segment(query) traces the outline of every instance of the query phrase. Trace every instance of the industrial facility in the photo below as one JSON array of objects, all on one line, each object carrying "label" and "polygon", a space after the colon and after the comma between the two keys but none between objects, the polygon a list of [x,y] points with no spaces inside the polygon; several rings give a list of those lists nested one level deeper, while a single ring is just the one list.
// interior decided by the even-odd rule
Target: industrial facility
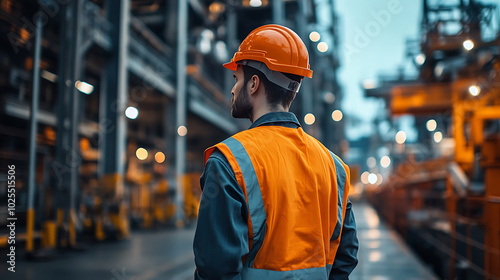
[{"label": "industrial facility", "polygon": [[500,205],[499,195],[500,157],[499,121],[500,117],[499,59],[498,6],[477,1],[457,1],[445,4],[423,0],[423,7],[421,39],[407,41],[407,54],[418,69],[418,77],[407,77],[403,71],[396,77],[382,77],[377,85],[364,84],[365,95],[383,99],[387,105],[387,119],[394,119],[403,114],[415,115],[415,126],[418,131],[418,140],[414,143],[406,143],[405,131],[399,131],[392,140],[380,135],[377,145],[390,145],[394,166],[380,186],[367,188],[367,196],[385,220],[400,233],[421,257],[431,263],[437,273],[445,279],[497,279],[500,275],[500,241],[499,237]]},{"label": "industrial facility", "polygon": [[[251,122],[231,117],[233,73],[221,67],[234,55],[243,39],[256,27],[273,23],[289,27],[301,37],[308,50],[313,79],[305,79],[290,109],[301,123],[302,128],[350,165],[351,199],[358,227],[359,262],[350,279],[500,279],[500,3],[476,0],[419,0],[419,38],[395,38],[406,42],[406,52],[400,64],[411,64],[373,79],[356,81],[365,98],[385,104],[372,123],[374,133],[362,139],[348,139],[346,129],[358,120],[344,111],[343,101],[349,94],[338,75],[346,60],[341,43],[350,34],[342,34],[342,15],[337,11],[338,1],[325,0],[0,0],[0,229],[0,279],[193,279],[194,268],[192,242],[201,199],[200,177],[204,169],[204,150],[249,127]],[[401,124],[403,118],[412,119],[413,140]],[[389,0],[384,6],[395,10],[400,1]]]}]

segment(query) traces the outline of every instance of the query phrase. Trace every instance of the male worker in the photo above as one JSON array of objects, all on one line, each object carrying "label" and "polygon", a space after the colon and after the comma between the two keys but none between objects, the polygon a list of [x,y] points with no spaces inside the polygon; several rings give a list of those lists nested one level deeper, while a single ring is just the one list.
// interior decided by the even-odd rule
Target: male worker
[{"label": "male worker", "polygon": [[294,114],[288,111],[304,77],[313,77],[308,62],[308,52],[302,40],[290,29],[277,25],[266,25],[253,30],[242,43],[231,61],[223,66],[234,71],[235,84],[232,90],[233,98],[231,113],[234,118],[248,118],[253,124],[247,129],[206,150],[205,155],[205,169],[200,181],[203,190],[194,242],[194,250],[196,267],[195,279],[301,279],[310,280],[333,279],[346,279],[357,264],[358,243],[355,222],[350,203],[347,197],[350,189],[348,167],[336,156],[315,139],[304,132]]}]

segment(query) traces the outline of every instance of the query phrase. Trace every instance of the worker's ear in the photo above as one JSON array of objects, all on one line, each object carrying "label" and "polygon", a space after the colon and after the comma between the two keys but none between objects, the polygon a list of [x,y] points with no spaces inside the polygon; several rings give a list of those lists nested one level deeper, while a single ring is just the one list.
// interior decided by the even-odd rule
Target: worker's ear
[{"label": "worker's ear", "polygon": [[259,87],[261,82],[259,76],[257,75],[253,75],[249,81],[247,85],[248,86],[247,91],[250,95],[256,93]]}]

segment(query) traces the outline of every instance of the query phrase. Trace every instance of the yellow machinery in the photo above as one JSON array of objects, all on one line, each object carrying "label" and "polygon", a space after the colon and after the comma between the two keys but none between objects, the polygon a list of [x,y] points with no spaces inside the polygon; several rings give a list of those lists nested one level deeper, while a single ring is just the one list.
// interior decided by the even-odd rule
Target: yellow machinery
[{"label": "yellow machinery", "polygon": [[[392,175],[383,186],[369,188],[369,199],[379,210],[384,218],[405,236],[410,227],[420,227],[431,220],[431,227],[447,233],[447,237],[421,233],[421,238],[434,245],[449,259],[449,269],[441,274],[452,278],[456,278],[459,270],[470,270],[486,279],[494,279],[500,277],[500,190],[500,132],[488,134],[485,123],[500,121],[500,87],[491,84],[476,98],[468,92],[470,86],[476,83],[472,80],[459,80],[451,85],[452,92],[440,93],[449,95],[454,151],[454,158],[441,158],[419,162],[408,159],[398,166]],[[392,92],[397,101],[401,94],[413,100],[422,100],[421,105],[412,104],[413,114],[420,110],[433,113],[425,104],[435,104],[433,96],[425,91],[405,91],[403,87],[395,87]],[[408,105],[404,105],[406,109],[393,102],[392,107],[393,113],[403,113],[408,109]],[[480,260],[482,254],[485,262]]]},{"label": "yellow machinery", "polygon": [[[172,222],[176,213],[176,204],[174,192],[171,189],[169,183],[165,178],[166,169],[161,169],[161,173],[155,173],[156,177],[150,172],[151,168],[144,168],[143,165],[148,163],[144,163],[137,159],[134,155],[129,158],[129,163],[127,173],[127,180],[130,191],[130,214],[132,222],[142,228],[150,228],[155,225],[164,225]],[[199,183],[200,173],[188,173],[183,177],[184,187],[183,195],[184,199],[184,218],[188,220],[197,218],[201,194]],[[131,150],[135,150],[135,146]]]},{"label": "yellow machinery", "polygon": [[184,200],[185,198],[184,204],[185,210],[184,208],[185,217],[189,219],[193,219],[197,218],[199,210],[201,195],[201,191],[199,181],[201,174],[199,173],[189,173],[185,175],[185,179],[184,188],[185,186],[184,195]]},{"label": "yellow machinery", "polygon": [[[385,87],[366,91],[366,95],[386,98],[390,106],[392,116],[407,114],[419,117],[428,116],[438,116],[448,130],[454,150],[453,156],[436,158],[431,152],[423,162],[415,160],[414,155],[422,157],[421,153],[411,153],[411,144],[396,144],[407,150],[407,158],[403,159],[381,186],[372,185],[367,188],[368,197],[385,219],[399,231],[434,268],[445,279],[500,279],[500,62],[498,55],[500,48],[500,37],[484,39],[483,31],[496,7],[471,1],[448,6],[431,6],[424,0],[423,33],[419,51],[409,50],[411,56],[419,56],[419,78],[413,81],[403,80],[386,81]],[[462,25],[459,34],[444,34],[444,26],[451,22]],[[442,15],[456,10],[460,18],[443,20]],[[432,144],[430,149],[440,149],[440,144]]]}]

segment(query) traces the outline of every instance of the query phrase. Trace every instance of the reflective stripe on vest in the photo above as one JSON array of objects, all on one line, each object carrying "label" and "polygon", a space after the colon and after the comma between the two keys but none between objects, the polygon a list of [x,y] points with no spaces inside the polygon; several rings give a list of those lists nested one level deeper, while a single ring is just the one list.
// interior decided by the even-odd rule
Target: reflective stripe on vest
[{"label": "reflective stripe on vest", "polygon": [[[265,211],[268,204],[264,204],[263,193],[259,184],[264,168],[274,166],[272,161],[258,164],[254,166],[251,160],[261,161],[260,152],[267,149],[266,143],[271,144],[271,140],[263,144],[256,145],[245,148],[241,141],[242,138],[250,144],[255,138],[266,139],[265,130],[252,129],[253,133],[248,131],[242,136],[229,138],[215,146],[206,150],[205,157],[205,162],[216,147],[225,155],[233,169],[237,180],[245,193],[249,212],[249,253],[246,257],[241,274],[242,279],[256,279],[260,277],[267,279],[328,279],[339,243],[342,230],[344,207],[344,190],[346,189],[347,171],[339,158],[322,146],[321,150],[325,151],[320,158],[323,162],[323,166],[332,172],[334,168],[336,175],[330,173],[333,180],[337,182],[337,195],[330,194],[331,200],[337,196],[336,215],[336,225],[332,228],[334,221],[329,219],[330,229],[328,234],[323,234],[325,241],[331,241],[328,246],[323,264],[318,263],[312,267],[300,268],[301,265],[285,266],[274,265],[271,269],[262,265],[267,253],[262,255],[264,251],[270,252],[268,247],[262,247],[263,252],[257,257],[259,251],[264,241],[266,245],[275,244],[265,240],[266,230],[266,221],[273,218]],[[307,234],[307,221],[304,225],[299,229],[299,233]],[[284,236],[286,244],[296,244],[293,239],[289,240]],[[316,244],[318,238],[311,235],[312,240]],[[317,144],[309,144],[313,149],[318,148]],[[300,137],[303,132],[299,127],[298,132]],[[260,265],[253,265],[257,258]],[[318,235],[318,228],[314,227],[314,232]],[[327,211],[333,211],[329,205],[330,209],[322,208]],[[298,174],[299,178],[304,178],[302,174]],[[261,150],[255,147],[266,147]],[[277,259],[278,264],[282,259]],[[263,189],[266,193],[269,189]],[[311,246],[306,245],[304,249]],[[318,186],[325,186],[323,183]],[[278,135],[283,131],[278,131]],[[253,151],[250,155],[248,151]],[[328,162],[330,156],[332,160]],[[321,244],[319,248],[324,248]],[[295,269],[291,267],[300,267]]]},{"label": "reflective stripe on vest", "polygon": [[252,267],[256,255],[262,244],[265,233],[265,229],[266,215],[261,192],[256,173],[247,152],[241,143],[237,140],[231,137],[222,142],[229,148],[236,160],[242,172],[247,190],[248,207],[253,229],[253,242],[251,250],[246,260],[245,266]]},{"label": "reflective stripe on vest", "polygon": [[333,234],[331,238],[331,241],[335,240],[340,237],[343,221],[343,205],[344,191],[346,179],[346,173],[342,164],[335,154],[329,152],[334,160],[337,173],[337,180],[338,202],[338,212],[337,223],[334,230]]},{"label": "reflective stripe on vest", "polygon": [[244,267],[241,273],[242,279],[253,279],[280,280],[284,279],[305,280],[328,279],[332,267],[329,263],[326,267],[312,268],[294,270],[286,271],[277,271],[261,269],[255,269],[248,267]]}]

